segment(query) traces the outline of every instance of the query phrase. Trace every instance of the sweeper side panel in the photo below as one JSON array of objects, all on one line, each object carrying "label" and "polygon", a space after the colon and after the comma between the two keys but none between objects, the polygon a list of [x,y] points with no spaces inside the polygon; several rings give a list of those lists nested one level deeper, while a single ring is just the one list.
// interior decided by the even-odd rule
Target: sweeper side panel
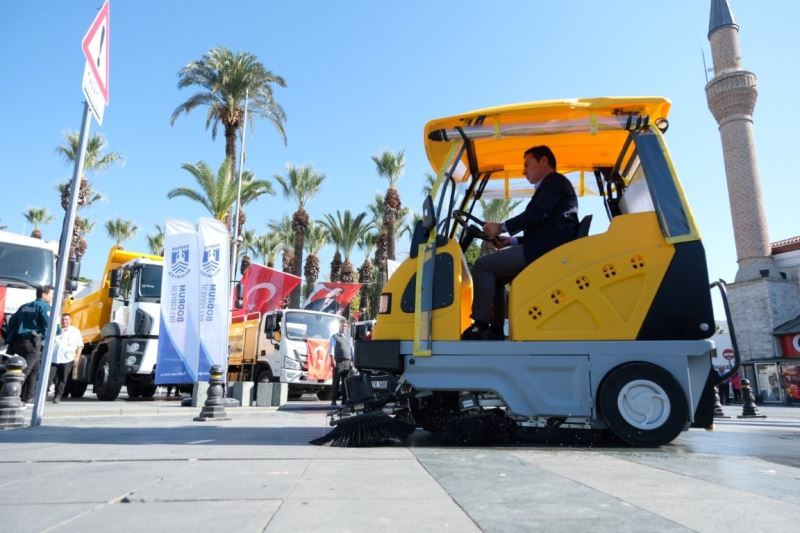
[{"label": "sweeper side panel", "polygon": [[[572,416],[591,417],[593,426],[604,427],[598,411],[604,381],[614,370],[628,365],[645,363],[666,371],[678,386],[688,409],[682,415],[687,427],[697,407],[704,387],[713,346],[710,340],[693,341],[523,342],[486,341],[434,342],[432,357],[416,357],[411,354],[411,342],[397,343],[403,364],[403,379],[419,391],[471,391],[492,392],[501,399],[512,416],[526,417],[549,416]],[[359,364],[370,364],[370,356],[361,356]],[[384,354],[383,367],[391,360]]]}]

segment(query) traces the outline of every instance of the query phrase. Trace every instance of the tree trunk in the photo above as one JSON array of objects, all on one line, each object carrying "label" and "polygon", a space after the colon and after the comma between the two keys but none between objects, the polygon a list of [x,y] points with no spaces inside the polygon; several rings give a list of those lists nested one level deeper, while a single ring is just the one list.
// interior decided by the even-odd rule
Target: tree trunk
[{"label": "tree trunk", "polygon": [[359,269],[359,276],[358,280],[362,285],[360,292],[360,306],[362,313],[361,320],[368,320],[371,315],[370,288],[370,284],[372,280],[372,274],[373,268],[370,259],[366,257],[362,265]]},{"label": "tree trunk", "polygon": [[396,245],[395,238],[395,219],[387,220],[386,229],[387,234],[386,245],[386,251],[387,259],[394,261],[396,257],[395,252]]},{"label": "tree trunk", "polygon": [[225,134],[226,146],[225,150],[226,158],[230,159],[231,174],[229,180],[234,181],[237,175],[237,166],[236,149],[238,133],[238,128],[234,125],[225,125]]},{"label": "tree trunk", "polygon": [[336,282],[340,281],[341,269],[342,266],[341,255],[338,249],[336,251],[330,265],[330,282]]}]

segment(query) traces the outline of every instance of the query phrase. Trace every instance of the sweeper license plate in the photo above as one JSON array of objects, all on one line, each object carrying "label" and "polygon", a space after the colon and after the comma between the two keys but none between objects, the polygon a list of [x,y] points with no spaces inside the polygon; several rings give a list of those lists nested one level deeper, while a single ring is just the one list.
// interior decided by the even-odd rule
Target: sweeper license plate
[{"label": "sweeper license plate", "polygon": [[386,389],[387,387],[387,380],[371,380],[371,385],[373,389]]}]

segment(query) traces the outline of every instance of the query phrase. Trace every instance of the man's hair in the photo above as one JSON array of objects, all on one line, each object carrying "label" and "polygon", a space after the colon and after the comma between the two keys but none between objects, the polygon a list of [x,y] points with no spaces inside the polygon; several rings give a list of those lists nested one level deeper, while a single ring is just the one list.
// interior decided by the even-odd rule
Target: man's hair
[{"label": "man's hair", "polygon": [[557,165],[556,158],[552,151],[549,147],[544,145],[532,147],[525,151],[524,156],[530,155],[539,160],[543,157],[547,158],[548,164],[556,171]]},{"label": "man's hair", "polygon": [[53,289],[53,287],[49,285],[46,285],[41,287],[37,287],[36,292],[36,298],[38,299],[42,298],[43,295],[46,294],[50,293]]},{"label": "man's hair", "polygon": [[65,313],[67,312],[63,313],[62,313],[61,317],[62,319],[66,317],[72,318],[71,317],[70,313]]}]

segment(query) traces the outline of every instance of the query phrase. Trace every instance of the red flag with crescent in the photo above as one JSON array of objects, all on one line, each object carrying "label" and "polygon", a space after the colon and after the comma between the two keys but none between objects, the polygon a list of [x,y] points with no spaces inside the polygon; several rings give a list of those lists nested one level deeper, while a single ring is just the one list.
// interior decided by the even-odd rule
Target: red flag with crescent
[{"label": "red flag with crescent", "polygon": [[303,309],[319,311],[342,315],[346,307],[359,291],[361,287],[361,283],[317,282],[309,295],[303,305]]},{"label": "red flag with crescent", "polygon": [[233,313],[234,317],[256,312],[264,314],[280,307],[285,297],[301,282],[301,278],[253,262],[241,278],[243,301],[243,309],[235,309]]},{"label": "red flag with crescent", "polygon": [[332,378],[333,361],[329,354],[329,340],[321,339],[306,339],[308,375],[308,379],[322,379],[327,380]]}]

